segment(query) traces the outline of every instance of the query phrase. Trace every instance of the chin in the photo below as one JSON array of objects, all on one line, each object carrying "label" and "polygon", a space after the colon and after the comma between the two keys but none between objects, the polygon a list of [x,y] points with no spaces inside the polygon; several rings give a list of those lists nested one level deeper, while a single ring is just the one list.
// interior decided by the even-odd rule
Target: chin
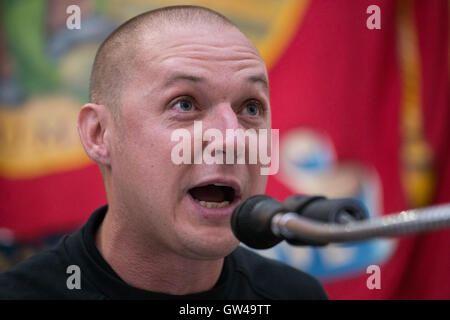
[{"label": "chin", "polygon": [[219,233],[204,235],[198,237],[194,237],[191,241],[187,241],[184,243],[186,250],[184,253],[189,255],[192,258],[204,260],[208,260],[219,259],[223,258],[231,253],[240,243],[230,231],[224,234],[219,232]]}]

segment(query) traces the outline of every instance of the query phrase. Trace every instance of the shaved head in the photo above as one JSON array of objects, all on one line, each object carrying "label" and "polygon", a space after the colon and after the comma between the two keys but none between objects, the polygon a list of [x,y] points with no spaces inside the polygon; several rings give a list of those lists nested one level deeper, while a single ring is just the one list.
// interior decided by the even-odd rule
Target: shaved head
[{"label": "shaved head", "polygon": [[221,14],[207,8],[196,6],[171,6],[145,12],[127,21],[120,26],[102,43],[97,52],[90,77],[89,100],[93,103],[108,106],[116,119],[118,107],[121,103],[121,96],[122,86],[133,73],[133,68],[137,67],[139,60],[138,50],[143,43],[147,44],[163,32],[189,27],[215,27],[219,33],[223,28],[233,28],[239,30],[231,21]]}]

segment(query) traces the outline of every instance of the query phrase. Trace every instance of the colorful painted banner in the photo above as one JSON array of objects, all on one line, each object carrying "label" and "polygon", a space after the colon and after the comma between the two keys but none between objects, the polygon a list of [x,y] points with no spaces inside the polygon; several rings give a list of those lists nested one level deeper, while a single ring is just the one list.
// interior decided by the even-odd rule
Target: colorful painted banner
[{"label": "colorful painted banner", "polygon": [[[195,4],[210,7],[229,17],[253,40],[268,65],[274,128],[280,130],[280,173],[269,178],[267,193],[281,200],[295,193],[357,198],[366,206],[372,216],[380,216],[410,208],[450,202],[450,161],[449,6],[448,0],[411,1],[231,0],[204,1],[120,0],[80,0],[69,3],[79,7],[81,12],[80,29],[68,28],[71,13],[66,2],[55,0],[16,1],[4,0],[1,5],[0,58],[0,271],[49,245],[61,234],[73,231],[85,222],[90,213],[106,201],[99,170],[86,156],[78,138],[76,123],[79,108],[88,100],[88,79],[95,52],[102,40],[123,21],[146,10],[173,4]],[[336,245],[320,248],[297,248],[284,243],[260,253],[289,263],[320,278],[332,299],[450,299],[450,231],[436,232],[393,239],[377,239],[349,245]],[[370,286],[372,270],[379,270],[380,286]]]}]

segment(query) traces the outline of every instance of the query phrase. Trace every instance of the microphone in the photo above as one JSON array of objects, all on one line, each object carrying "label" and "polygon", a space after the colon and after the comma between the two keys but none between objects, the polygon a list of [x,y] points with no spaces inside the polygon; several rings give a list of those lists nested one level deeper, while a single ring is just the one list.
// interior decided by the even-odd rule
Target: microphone
[{"label": "microphone", "polygon": [[[301,196],[297,195],[287,198],[284,204],[277,200],[267,195],[256,195],[247,199],[238,206],[234,211],[231,220],[232,229],[235,235],[240,241],[249,246],[258,249],[264,249],[272,247],[285,239],[285,238],[274,233],[272,227],[272,220],[278,214],[293,212],[307,218],[327,223],[346,223],[350,221],[365,219],[368,215],[364,208],[355,200],[351,199],[335,199],[329,200],[322,196]],[[320,246],[327,245],[329,241],[319,241],[296,238],[286,238],[286,240],[291,244],[296,245],[309,245]]]},{"label": "microphone", "polygon": [[249,198],[239,205],[234,211],[231,218],[231,227],[234,234],[239,240],[248,246],[257,249],[267,249],[286,239],[292,245],[305,245],[322,246],[332,242],[348,242],[364,240],[376,237],[396,236],[409,233],[426,231],[450,226],[450,204],[439,205],[431,207],[404,211],[396,214],[390,214],[376,219],[367,219],[368,213],[358,201],[351,199],[327,199],[321,196],[313,197],[292,196],[283,203],[266,195],[256,195]]},{"label": "microphone", "polygon": [[288,211],[283,205],[282,203],[267,195],[256,195],[246,199],[234,210],[231,219],[231,224],[234,235],[242,242],[250,247],[257,249],[264,249],[272,247],[285,239],[275,234],[272,231],[272,219],[276,214],[283,213]]}]

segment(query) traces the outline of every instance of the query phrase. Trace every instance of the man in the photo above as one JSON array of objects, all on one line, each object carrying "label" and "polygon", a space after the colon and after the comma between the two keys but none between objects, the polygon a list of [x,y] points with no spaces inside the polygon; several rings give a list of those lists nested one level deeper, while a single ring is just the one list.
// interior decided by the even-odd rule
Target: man
[{"label": "man", "polygon": [[[129,20],[110,35],[98,50],[91,75],[90,103],[84,105],[79,114],[78,128],[82,143],[89,157],[100,165],[109,205],[95,211],[87,223],[75,234],[64,238],[56,248],[38,255],[0,276],[0,298],[162,299],[178,298],[221,299],[325,299],[326,295],[317,280],[306,274],[281,263],[267,259],[241,247],[230,229],[230,215],[238,204],[252,195],[264,193],[267,180],[260,172],[260,165],[198,163],[177,165],[170,159],[175,143],[170,137],[175,129],[185,129],[193,135],[194,121],[201,121],[203,129],[213,128],[225,133],[227,129],[270,129],[269,89],[265,64],[253,44],[226,18],[208,9],[191,6],[175,6],[148,12]],[[235,148],[235,138],[225,140],[218,150],[226,153],[230,144]],[[202,150],[214,140],[199,146]]]}]

